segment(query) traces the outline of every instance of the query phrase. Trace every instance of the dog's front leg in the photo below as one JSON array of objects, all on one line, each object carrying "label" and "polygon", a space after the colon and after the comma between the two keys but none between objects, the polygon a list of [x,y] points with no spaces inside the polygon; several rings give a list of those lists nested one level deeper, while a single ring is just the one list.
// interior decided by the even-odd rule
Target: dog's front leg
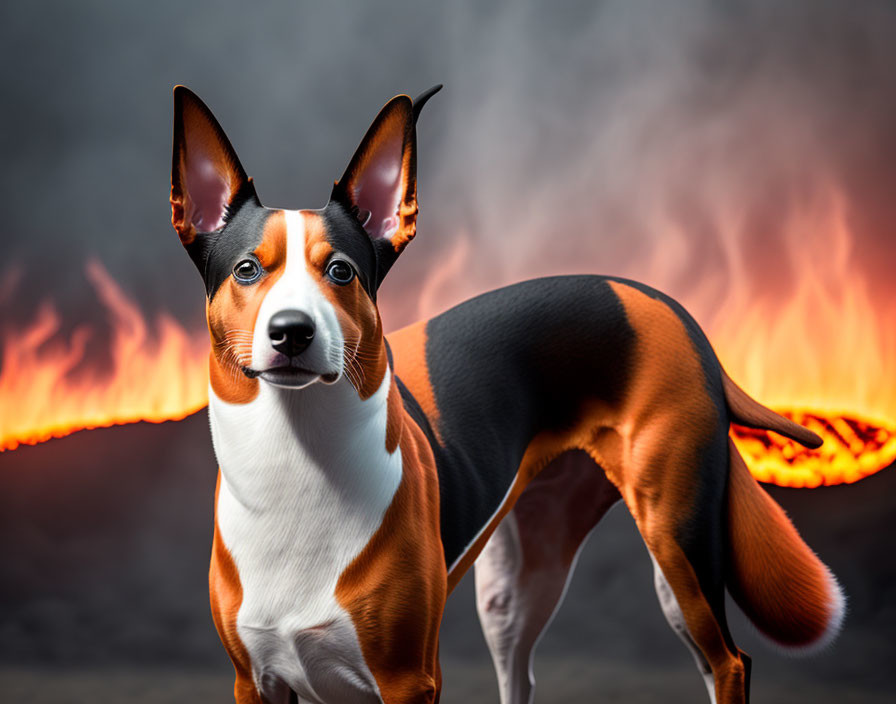
[{"label": "dog's front leg", "polygon": [[379,530],[362,553],[341,575],[336,591],[338,601],[351,617],[366,664],[377,683],[384,704],[434,704],[440,700],[441,676],[438,658],[439,632],[448,591],[447,573],[440,531],[439,484],[431,449],[419,428],[409,421],[404,424],[400,438],[403,478]]},{"label": "dog's front leg", "polygon": [[426,569],[419,565],[414,568],[412,560],[406,560],[413,552],[405,550],[393,554],[406,556],[405,573],[390,569],[377,570],[363,595],[358,595],[350,607],[356,616],[354,621],[366,664],[377,683],[383,704],[435,704],[440,700],[441,674],[438,658],[438,638],[446,595],[445,567],[440,554],[438,563]]},{"label": "dog's front leg", "polygon": [[441,674],[436,664],[436,672],[432,673],[420,671],[416,672],[390,673],[383,670],[376,672],[378,682],[380,686],[380,694],[385,704],[437,704],[440,698],[441,686]]},{"label": "dog's front leg", "polygon": [[[222,540],[216,518],[213,538],[211,562],[209,572],[209,590],[211,611],[217,632],[233,664],[235,671],[234,696],[236,704],[266,704],[257,688],[253,677],[249,655],[237,632],[237,615],[241,599],[241,590],[235,565]],[[216,489],[216,506],[220,479],[219,473],[219,485]]]},{"label": "dog's front leg", "polygon": [[239,667],[235,667],[236,671],[236,675],[234,687],[234,694],[235,704],[265,704],[257,688],[250,672],[245,672]]}]

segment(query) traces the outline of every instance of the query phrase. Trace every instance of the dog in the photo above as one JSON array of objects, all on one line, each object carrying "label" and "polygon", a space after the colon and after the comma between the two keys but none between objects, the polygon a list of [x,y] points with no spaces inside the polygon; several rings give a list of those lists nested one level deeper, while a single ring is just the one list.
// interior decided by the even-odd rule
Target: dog
[{"label": "dog", "polygon": [[209,584],[213,621],[235,668],[235,699],[239,704],[313,702],[317,704],[438,702],[441,686],[437,639],[446,597],[474,562],[478,614],[495,664],[502,704],[523,704],[533,699],[532,653],[539,636],[557,609],[583,542],[611,506],[621,499],[631,512],[654,565],[655,586],[663,613],[695,658],[713,702],[748,702],[751,659],[736,646],[725,622],[725,588],[762,633],[784,648],[802,652],[822,648],[835,638],[844,614],[844,596],[831,572],[804,543],[782,510],[753,479],[729,437],[730,423],[772,430],[812,448],[821,438],[754,401],[728,377],[697,324],[676,301],[640,283],[604,275],[539,278],[489,292],[385,337],[376,299],[381,282],[416,232],[416,123],[422,107],[441,85],[413,100],[402,94],[388,102],[373,122],[322,210],[265,209],[216,118],[196,95],[180,85],[174,89],[174,136],[171,195],[172,224],[204,280],[210,338],[210,428],[219,468]]}]

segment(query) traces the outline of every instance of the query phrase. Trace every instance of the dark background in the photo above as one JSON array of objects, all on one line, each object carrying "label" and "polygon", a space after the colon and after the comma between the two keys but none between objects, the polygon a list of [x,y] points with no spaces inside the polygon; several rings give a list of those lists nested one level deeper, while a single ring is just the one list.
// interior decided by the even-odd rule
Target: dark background
[{"label": "dark background", "polygon": [[[832,183],[844,197],[854,238],[848,265],[864,279],[882,325],[890,325],[896,213],[896,9],[891,2],[766,2],[443,3],[429,8],[412,3],[41,3],[9,2],[0,7],[0,147],[5,204],[0,265],[0,330],[7,341],[29,320],[42,300],[53,300],[65,322],[60,337],[85,321],[94,325],[92,352],[102,360],[105,315],[83,273],[86,259],[97,256],[148,315],[169,310],[192,330],[203,327],[203,288],[169,225],[171,86],[182,82],[201,94],[221,121],[268,206],[320,207],[377,109],[392,95],[446,83],[420,120],[420,234],[383,287],[381,308],[389,330],[485,289],[530,275],[585,271],[615,273],[645,280],[687,302],[704,325],[715,313],[698,295],[704,282],[739,278],[762,296],[786,294],[794,273],[826,254],[825,243],[808,236],[802,250],[781,238],[779,223]],[[91,431],[0,455],[0,699],[19,702],[72,701],[149,702],[228,701],[231,673],[208,614],[206,584],[215,467],[204,411],[182,422]],[[831,651],[808,661],[783,658],[761,645],[740,616],[732,613],[734,637],[754,658],[754,702],[888,702],[896,689],[896,575],[892,547],[896,472],[891,468],[854,485],[812,490],[772,489],[809,542],[841,578],[851,601],[844,634]],[[538,701],[701,701],[704,688],[688,653],[664,623],[653,592],[650,562],[625,509],[614,508],[585,551],[565,604],[538,649]],[[449,604],[442,640],[446,703],[498,700],[467,578]],[[719,219],[736,205],[740,228],[719,228]]]}]

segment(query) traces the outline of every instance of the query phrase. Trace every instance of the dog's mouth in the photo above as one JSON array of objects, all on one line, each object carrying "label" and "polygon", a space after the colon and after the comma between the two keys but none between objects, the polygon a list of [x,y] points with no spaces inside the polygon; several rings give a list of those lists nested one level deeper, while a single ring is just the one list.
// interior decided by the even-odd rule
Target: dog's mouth
[{"label": "dog's mouth", "polygon": [[327,384],[333,384],[338,378],[338,373],[330,372],[323,373],[297,366],[290,365],[274,367],[263,370],[256,370],[249,367],[241,367],[242,372],[250,379],[259,378],[273,385],[285,388],[296,389],[301,389],[319,380]]}]

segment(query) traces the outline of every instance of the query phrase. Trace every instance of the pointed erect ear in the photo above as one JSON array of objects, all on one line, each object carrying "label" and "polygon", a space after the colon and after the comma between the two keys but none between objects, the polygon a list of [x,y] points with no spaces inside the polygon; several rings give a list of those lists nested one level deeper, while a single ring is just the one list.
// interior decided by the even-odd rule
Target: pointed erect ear
[{"label": "pointed erect ear", "polygon": [[355,153],[341,179],[335,184],[332,199],[342,203],[359,221],[378,247],[388,242],[396,256],[415,235],[417,210],[416,185],[416,146],[415,123],[423,104],[442,87],[438,85],[413,101],[406,95],[397,96],[388,102],[375,119]]},{"label": "pointed erect ear", "polygon": [[174,123],[171,189],[172,223],[185,246],[191,244],[198,232],[211,232],[223,227],[228,208],[239,193],[251,183],[225,134],[207,106],[191,91],[182,85],[174,88]]}]

